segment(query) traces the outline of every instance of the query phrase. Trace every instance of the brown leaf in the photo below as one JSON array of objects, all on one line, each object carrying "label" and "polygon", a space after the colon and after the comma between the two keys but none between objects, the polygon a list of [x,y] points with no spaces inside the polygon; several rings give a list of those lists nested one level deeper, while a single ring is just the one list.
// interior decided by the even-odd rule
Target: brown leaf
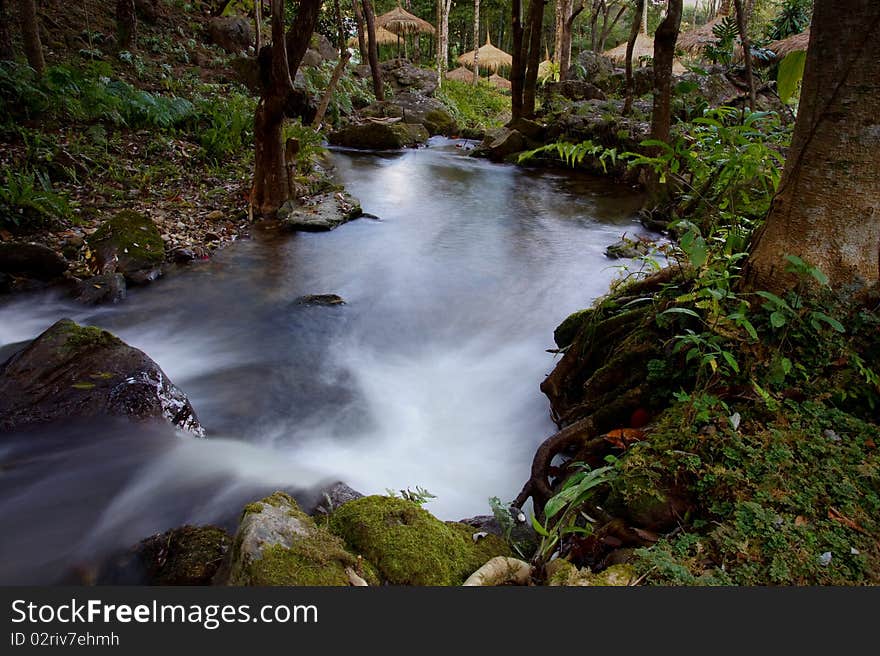
[{"label": "brown leaf", "polygon": [[808,523],[807,519],[803,516],[802,515],[798,515],[795,519],[794,524],[797,527],[804,526],[808,524]]},{"label": "brown leaf", "polygon": [[827,515],[830,520],[836,521],[862,534],[870,536],[870,534],[855,521],[845,516],[833,507],[829,507],[828,513]]}]

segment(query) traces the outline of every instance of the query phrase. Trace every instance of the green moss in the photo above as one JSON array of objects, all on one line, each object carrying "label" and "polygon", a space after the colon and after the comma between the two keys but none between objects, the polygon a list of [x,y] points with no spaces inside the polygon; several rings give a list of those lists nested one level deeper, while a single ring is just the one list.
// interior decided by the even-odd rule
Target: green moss
[{"label": "green moss", "polygon": [[379,496],[371,496],[347,502],[329,517],[329,528],[343,538],[350,550],[361,554],[376,567],[382,578],[391,584],[410,585],[457,585],[492,557],[499,555],[512,555],[509,548],[499,536],[490,535],[474,544],[472,527],[456,523],[444,523],[416,504],[403,499]]},{"label": "green moss", "polygon": [[65,319],[57,322],[53,328],[53,337],[57,339],[63,349],[67,351],[75,351],[92,348],[122,345],[124,343],[111,333],[100,328],[92,326],[81,326],[70,320]]},{"label": "green moss", "polygon": [[[260,502],[271,506],[278,507],[291,506],[298,510],[298,507],[295,501],[289,494],[277,490],[275,493],[265,498]],[[307,517],[304,513],[300,513],[304,516]]]},{"label": "green moss", "polygon": [[142,558],[149,571],[151,585],[207,585],[217,569],[231,542],[230,537],[223,529],[213,526],[185,526],[146,540],[143,544]]},{"label": "green moss", "polygon": [[161,264],[164,259],[164,243],[156,226],[144,215],[128,210],[123,210],[103,223],[88,239],[89,246],[94,250],[109,248],[115,249],[121,263],[126,262],[136,263],[134,268],[144,268],[148,266]]},{"label": "green moss", "polygon": [[258,513],[262,512],[263,508],[262,503],[258,502],[253,502],[245,506],[243,510],[242,516],[249,514]]},{"label": "green moss", "polygon": [[80,390],[90,390],[95,388],[95,383],[76,383],[70,386],[73,388]]},{"label": "green moss", "polygon": [[554,340],[558,348],[564,348],[570,345],[574,340],[583,325],[585,325],[594,311],[593,309],[585,309],[573,313],[566,318],[554,331]]}]

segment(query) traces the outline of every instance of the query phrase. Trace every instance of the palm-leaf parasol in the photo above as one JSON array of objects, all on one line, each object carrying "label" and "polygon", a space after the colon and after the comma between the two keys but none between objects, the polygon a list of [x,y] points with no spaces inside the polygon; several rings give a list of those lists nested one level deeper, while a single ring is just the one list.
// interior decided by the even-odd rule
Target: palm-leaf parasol
[{"label": "palm-leaf parasol", "polygon": [[495,86],[500,89],[510,90],[512,86],[511,82],[505,78],[495,73],[490,76],[488,81]]},{"label": "palm-leaf parasol", "polygon": [[[394,43],[397,41],[397,35],[381,27],[376,29],[376,40],[378,45],[384,45]],[[349,46],[354,47],[358,45],[358,40],[356,36],[351,38],[347,42]],[[365,36],[366,40],[369,41],[367,33]]]},{"label": "palm-leaf parasol", "polygon": [[766,48],[774,52],[777,60],[783,60],[790,52],[803,51],[807,51],[810,38],[810,31],[808,27],[804,32],[787,37],[787,38],[771,42]]},{"label": "palm-leaf parasol", "polygon": [[[496,71],[501,67],[512,67],[512,56],[509,54],[492,45],[490,40],[487,35],[487,42],[478,49],[478,67],[484,68],[489,70]],[[473,66],[474,54],[473,50],[462,55],[457,59],[458,63],[468,67]]]},{"label": "palm-leaf parasol", "polygon": [[468,82],[472,81],[473,75],[472,71],[464,67],[459,67],[446,73],[446,78],[452,80],[464,82]]},{"label": "palm-leaf parasol", "polygon": [[424,33],[435,34],[435,27],[428,22],[408,12],[398,5],[397,7],[376,18],[375,24],[379,28],[383,28],[397,36],[398,50],[398,57],[400,48],[400,35]]}]

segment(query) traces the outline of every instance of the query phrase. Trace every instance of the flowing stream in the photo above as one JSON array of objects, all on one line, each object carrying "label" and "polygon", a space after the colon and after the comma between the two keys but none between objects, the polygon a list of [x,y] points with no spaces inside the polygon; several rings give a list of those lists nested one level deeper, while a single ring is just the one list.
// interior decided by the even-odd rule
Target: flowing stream
[{"label": "flowing stream", "polygon": [[[531,172],[466,157],[459,142],[434,138],[429,148],[384,155],[336,152],[334,156],[346,187],[376,219],[362,218],[329,233],[284,235],[262,230],[218,253],[212,260],[177,270],[151,286],[132,290],[123,305],[89,309],[51,294],[14,297],[0,307],[0,361],[62,317],[107,328],[152,357],[191,400],[210,436],[206,441],[182,437],[169,430],[121,421],[75,422],[26,433],[0,435],[0,583],[48,583],[66,580],[72,570],[154,533],[186,523],[218,523],[232,529],[243,504],[275,489],[289,490],[305,503],[322,484],[340,479],[365,494],[422,486],[437,497],[425,507],[444,520],[489,513],[488,497],[513,498],[526,479],[534,449],[554,428],[538,384],[554,365],[552,331],[563,318],[605,292],[623,263],[606,259],[603,249],[622,235],[643,233],[634,216],[642,198],[630,189],[576,174]],[[298,305],[298,296],[337,293],[347,304],[331,307]]]}]

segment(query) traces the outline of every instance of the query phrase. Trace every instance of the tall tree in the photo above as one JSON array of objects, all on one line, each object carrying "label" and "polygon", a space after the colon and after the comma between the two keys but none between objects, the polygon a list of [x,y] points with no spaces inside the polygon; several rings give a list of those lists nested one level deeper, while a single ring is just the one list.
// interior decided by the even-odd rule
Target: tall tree
[{"label": "tall tree", "polygon": [[0,0],[0,60],[14,60],[14,53],[11,32],[9,28],[12,20],[9,11],[8,0]]},{"label": "tall tree", "polygon": [[[604,52],[607,39],[626,12],[629,3],[624,0],[592,0],[592,9],[590,22],[591,30],[591,50],[595,52]],[[599,23],[599,17],[603,19],[600,27]]]},{"label": "tall tree", "polygon": [[554,58],[559,67],[560,79],[567,79],[571,62],[573,28],[576,18],[585,10],[586,0],[557,0],[557,27]]},{"label": "tall tree", "polygon": [[273,0],[271,17],[272,25],[272,45],[260,52],[261,82],[261,96],[255,114],[254,136],[255,144],[255,170],[251,201],[254,212],[262,216],[272,216],[290,195],[283,139],[283,121],[290,105],[290,97],[294,92],[292,79],[302,60],[316,26],[322,0],[300,0],[296,17],[285,38],[284,19],[284,0]]},{"label": "tall tree", "polygon": [[441,86],[447,70],[449,53],[449,17],[452,6],[452,0],[437,0],[437,6],[436,53],[438,76],[438,86]]},{"label": "tall tree", "polygon": [[672,74],[675,52],[675,45],[679,34],[683,10],[683,0],[668,0],[666,15],[657,29],[654,36],[654,56],[653,60],[654,80],[654,91],[651,129],[652,138],[660,141],[669,142],[670,138],[672,107]]},{"label": "tall tree", "polygon": [[378,58],[378,45],[376,33],[375,16],[371,0],[362,0],[362,5],[364,17],[367,29],[367,37],[368,56],[375,96],[378,101],[384,101],[384,90],[382,76]]},{"label": "tall tree", "polygon": [[755,111],[756,101],[756,93],[751,52],[751,45],[748,33],[748,17],[747,12],[744,8],[742,0],[734,0],[735,11],[742,49],[745,67],[747,83],[749,88],[749,107],[751,111]]},{"label": "tall tree", "polygon": [[116,0],[116,16],[117,36],[118,46],[120,50],[131,50],[136,47],[137,33],[137,17],[135,7],[135,0]]},{"label": "tall tree", "polygon": [[523,50],[524,32],[522,21],[522,5],[521,0],[511,0],[512,53],[512,61],[510,77],[511,85],[511,113],[514,120],[520,118],[523,114],[523,92],[525,72],[524,54]]},{"label": "tall tree", "polygon": [[353,0],[353,12],[355,19],[355,23],[360,59],[362,64],[368,61],[368,53],[365,35],[365,27],[360,0]]},{"label": "tall tree", "polygon": [[39,31],[39,23],[36,10],[35,0],[17,0],[19,22],[25,51],[28,62],[38,75],[42,75],[45,69],[45,61]]},{"label": "tall tree", "polygon": [[530,0],[528,16],[528,24],[529,36],[527,46],[526,66],[523,87],[522,116],[532,118],[535,113],[538,73],[541,51],[541,43],[544,12],[547,0]]},{"label": "tall tree", "polygon": [[854,287],[876,285],[880,276],[880,147],[880,119],[876,110],[880,102],[880,52],[874,40],[880,25],[880,3],[875,0],[816,0],[796,125],[781,183],[765,224],[753,244],[745,276],[749,287],[778,292],[792,287],[792,275],[785,272],[784,255],[792,254],[821,269],[828,277],[830,283],[841,295]]},{"label": "tall tree", "polygon": [[628,115],[632,108],[634,92],[633,73],[633,67],[632,62],[634,51],[634,47],[641,29],[642,21],[642,17],[645,12],[645,7],[647,0],[634,0],[634,11],[626,50],[625,73],[625,85],[626,89],[624,106],[622,112],[624,115]]},{"label": "tall tree", "polygon": [[472,85],[477,85],[479,78],[479,28],[480,6],[480,0],[474,0],[474,33],[473,37],[474,41],[473,74]]}]

